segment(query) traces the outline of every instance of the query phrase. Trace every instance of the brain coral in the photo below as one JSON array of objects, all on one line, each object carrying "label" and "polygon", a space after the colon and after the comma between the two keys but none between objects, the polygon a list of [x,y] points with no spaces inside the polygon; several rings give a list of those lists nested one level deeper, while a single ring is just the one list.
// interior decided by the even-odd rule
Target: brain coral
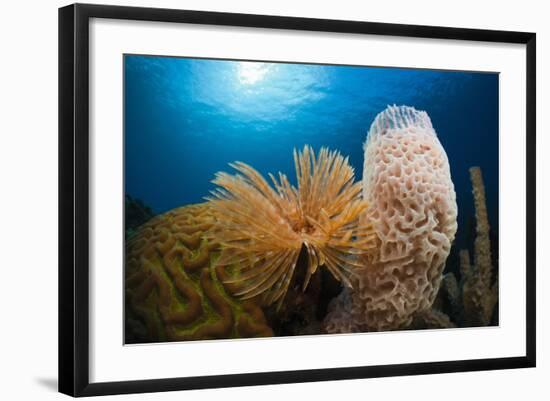
[{"label": "brain coral", "polygon": [[357,274],[353,283],[353,290],[346,289],[331,305],[331,310],[325,320],[325,328],[327,332],[373,331],[397,329],[409,325],[415,313],[429,309],[439,289],[444,265],[457,229],[457,206],[447,156],[437,137],[427,113],[403,106],[399,107],[390,106],[376,117],[371,126],[364,149],[363,196],[370,206],[364,215],[374,226],[378,239],[377,253],[363,259],[367,267]]},{"label": "brain coral", "polygon": [[230,292],[238,290],[234,285],[221,283],[228,278],[226,272],[212,267],[219,254],[217,245],[205,239],[205,233],[212,227],[213,221],[210,208],[205,203],[175,209],[152,219],[140,228],[127,242],[125,279],[126,295],[126,319],[125,335],[127,343],[241,337],[272,336],[272,331],[267,324],[263,313],[254,299],[240,301],[230,296]]}]

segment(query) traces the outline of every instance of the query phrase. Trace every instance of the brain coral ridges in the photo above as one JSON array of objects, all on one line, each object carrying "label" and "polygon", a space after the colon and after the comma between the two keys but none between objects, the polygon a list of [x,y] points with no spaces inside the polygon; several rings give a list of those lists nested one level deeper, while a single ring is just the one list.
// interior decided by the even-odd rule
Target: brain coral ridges
[{"label": "brain coral ridges", "polygon": [[211,211],[206,203],[178,208],[156,217],[140,227],[127,241],[125,278],[126,300],[125,313],[126,317],[125,336],[126,343],[245,337],[272,336],[272,332],[256,300],[239,301],[229,294],[238,288],[222,281],[227,278],[225,271],[214,268],[214,263],[219,255],[217,244],[205,239],[205,233],[212,228],[214,222]]},{"label": "brain coral ridges", "polygon": [[226,283],[241,283],[242,290],[234,294],[244,299],[261,295],[265,306],[277,302],[280,307],[291,282],[302,247],[307,251],[307,266],[302,288],[306,288],[312,276],[320,266],[326,267],[335,278],[350,287],[350,277],[356,269],[364,267],[358,258],[371,252],[375,244],[373,228],[367,219],[359,219],[368,206],[361,196],[361,184],[354,181],[354,171],[346,159],[337,152],[322,148],[316,156],[311,147],[305,146],[301,152],[294,151],[294,156],[298,187],[291,186],[285,174],[279,173],[278,179],[270,174],[273,187],[253,168],[241,162],[231,164],[238,174],[218,173],[214,182],[218,187],[209,202],[215,213],[216,223],[212,238],[221,244],[222,254],[216,265],[226,268],[234,268],[234,274]]},{"label": "brain coral ridges", "polygon": [[415,313],[425,311],[430,308],[439,289],[443,269],[457,229],[457,211],[456,198],[446,154],[438,138],[427,113],[407,106],[390,106],[377,116],[371,126],[364,148],[363,197],[369,206],[362,217],[373,224],[378,243],[375,252],[361,259],[366,268],[359,271],[352,281],[352,289],[346,289],[332,304],[324,323],[325,330],[330,333],[357,331],[373,331],[397,329],[409,326]]}]

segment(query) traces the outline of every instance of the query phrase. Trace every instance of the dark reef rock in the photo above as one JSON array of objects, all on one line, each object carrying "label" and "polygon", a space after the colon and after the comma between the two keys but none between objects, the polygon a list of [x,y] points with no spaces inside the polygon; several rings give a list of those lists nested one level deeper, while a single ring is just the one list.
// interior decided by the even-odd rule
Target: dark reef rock
[{"label": "dark reef rock", "polygon": [[138,199],[126,194],[125,199],[125,227],[126,239],[140,226],[155,216],[155,214],[151,207],[147,206],[142,200]]}]

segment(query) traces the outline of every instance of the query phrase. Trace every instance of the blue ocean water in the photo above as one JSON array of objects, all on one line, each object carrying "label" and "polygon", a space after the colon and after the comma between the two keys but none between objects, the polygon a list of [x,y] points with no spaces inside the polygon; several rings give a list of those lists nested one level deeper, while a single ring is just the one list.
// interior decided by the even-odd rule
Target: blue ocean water
[{"label": "blue ocean water", "polygon": [[250,62],[130,55],[124,57],[125,84],[124,95],[125,181],[126,193],[141,200],[158,213],[186,204],[202,202],[214,186],[210,182],[217,171],[231,171],[228,163],[238,160],[249,164],[263,174],[281,171],[291,178],[295,177],[292,150],[309,144],[317,151],[322,145],[337,150],[348,157],[355,170],[357,180],[361,179],[363,164],[363,145],[372,120],[388,105],[408,105],[427,112],[448,155],[459,208],[459,229],[456,241],[464,248],[474,213],[468,167],[480,165],[485,182],[490,222],[494,232],[498,232],[498,126],[499,82],[497,73],[482,73],[372,67]]}]

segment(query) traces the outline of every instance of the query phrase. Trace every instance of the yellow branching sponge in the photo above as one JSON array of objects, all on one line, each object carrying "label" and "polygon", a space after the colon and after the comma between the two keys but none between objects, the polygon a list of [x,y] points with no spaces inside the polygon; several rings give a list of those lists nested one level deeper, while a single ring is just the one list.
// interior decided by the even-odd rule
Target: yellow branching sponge
[{"label": "yellow branching sponge", "polygon": [[206,203],[178,208],[156,217],[140,227],[128,240],[126,245],[125,282],[126,301],[125,318],[125,335],[127,343],[151,342],[245,337],[273,336],[257,300],[240,301],[232,297],[229,292],[237,290],[234,286],[222,284],[227,272],[212,267],[219,256],[218,245],[205,239],[206,233],[212,228],[214,221],[211,211]]},{"label": "yellow branching sponge", "polygon": [[337,152],[322,148],[317,156],[308,145],[301,152],[294,152],[295,165],[297,177],[297,188],[293,187],[285,175],[280,173],[278,179],[270,174],[273,187],[253,168],[239,161],[231,165],[238,173],[234,175],[220,172],[213,181],[218,187],[210,201],[216,220],[212,238],[221,244],[222,254],[216,266],[234,270],[231,276],[225,283],[239,283],[243,288],[233,294],[243,299],[261,296],[265,306],[278,302],[279,307],[289,287],[302,247],[307,250],[307,269],[303,285],[304,290],[320,265],[324,266],[345,285],[350,286],[352,273],[364,266],[359,259],[373,250],[375,243],[373,228],[367,219],[359,219],[368,206],[361,196],[361,182],[354,183],[354,171],[346,159]]},{"label": "yellow branching sponge", "polygon": [[445,274],[443,287],[453,309],[453,314],[462,326],[486,326],[490,324],[498,298],[498,277],[493,278],[493,268],[491,258],[491,245],[489,237],[490,228],[488,219],[484,185],[480,167],[471,167],[470,171],[476,216],[476,238],[474,244],[474,258],[472,266],[468,249],[460,250],[460,266],[461,278],[459,283],[453,273]]},{"label": "yellow branching sponge", "polygon": [[362,259],[367,268],[361,270],[352,284],[353,291],[347,290],[332,303],[329,314],[325,320],[326,332],[373,331],[397,329],[408,326],[416,313],[429,310],[439,289],[443,269],[457,229],[457,205],[447,157],[427,114],[410,107],[390,106],[376,117],[371,126],[365,146],[365,155],[363,177],[363,197],[370,206],[364,216],[373,224],[378,239],[377,252]]}]

